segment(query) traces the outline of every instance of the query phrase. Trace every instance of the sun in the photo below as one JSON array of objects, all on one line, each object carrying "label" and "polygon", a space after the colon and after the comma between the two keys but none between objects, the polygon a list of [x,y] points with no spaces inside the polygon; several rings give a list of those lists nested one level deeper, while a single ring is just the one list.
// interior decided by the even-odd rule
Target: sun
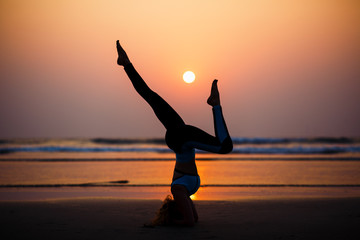
[{"label": "sun", "polygon": [[195,74],[191,71],[186,71],[183,75],[183,80],[187,83],[192,83],[195,79]]}]

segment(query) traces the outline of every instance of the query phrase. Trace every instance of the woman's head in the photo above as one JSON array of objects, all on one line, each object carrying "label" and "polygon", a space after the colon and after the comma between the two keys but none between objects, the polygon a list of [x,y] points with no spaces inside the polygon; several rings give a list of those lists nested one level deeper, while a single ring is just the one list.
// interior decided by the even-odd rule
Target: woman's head
[{"label": "woman's head", "polygon": [[176,208],[175,202],[169,194],[164,200],[162,205],[160,209],[158,211],[153,221],[152,222],[153,225],[167,225],[171,224],[171,219],[179,217],[177,216],[178,212]]}]

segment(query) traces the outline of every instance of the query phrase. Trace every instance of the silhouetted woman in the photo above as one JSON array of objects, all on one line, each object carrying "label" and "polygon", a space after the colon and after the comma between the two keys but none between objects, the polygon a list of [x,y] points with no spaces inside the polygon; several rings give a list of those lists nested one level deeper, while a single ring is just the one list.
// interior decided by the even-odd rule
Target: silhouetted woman
[{"label": "silhouetted woman", "polygon": [[215,137],[193,126],[186,125],[182,119],[170,105],[156,93],[150,89],[132,65],[126,53],[117,41],[116,43],[118,55],[117,64],[123,66],[135,89],[138,93],[152,108],[157,117],[167,130],[165,138],[167,146],[174,151],[176,155],[176,160],[171,187],[171,191],[174,200],[169,196],[165,199],[164,203],[153,222],[154,225],[178,224],[188,226],[193,226],[198,219],[196,210],[190,196],[196,192],[200,186],[200,180],[195,162],[195,149],[199,149],[215,153],[219,153],[223,154],[231,152],[233,147],[222,113],[217,85],[217,80],[213,80],[210,96],[206,102],[213,107],[213,113],[215,129]]}]

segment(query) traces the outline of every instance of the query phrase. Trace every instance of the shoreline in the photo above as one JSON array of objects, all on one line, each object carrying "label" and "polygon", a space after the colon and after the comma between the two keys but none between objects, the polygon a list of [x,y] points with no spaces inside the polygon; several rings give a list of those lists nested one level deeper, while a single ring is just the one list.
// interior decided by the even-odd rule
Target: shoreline
[{"label": "shoreline", "polygon": [[199,221],[194,228],[166,227],[144,228],[143,224],[150,221],[161,204],[161,200],[122,199],[114,198],[89,198],[85,197],[75,199],[24,201],[0,201],[0,223],[2,227],[4,236],[11,236],[11,239],[25,238],[48,239],[109,239],[113,238],[128,239],[162,239],[166,238],[177,239],[234,239],[235,235],[239,239],[357,239],[360,222],[360,197],[348,198],[327,198],[305,199],[299,198],[265,199],[259,198],[221,201],[199,200],[194,200],[199,216]]},{"label": "shoreline", "polygon": [[[130,187],[124,186],[122,187],[50,187],[0,188],[0,201],[37,201],[86,198],[104,198],[150,200],[163,200],[167,195],[171,195],[170,186],[142,187]],[[266,199],[329,199],[360,198],[360,187],[245,187],[224,187],[219,186],[215,187],[201,187],[196,194],[192,196],[193,200],[226,201]]]}]

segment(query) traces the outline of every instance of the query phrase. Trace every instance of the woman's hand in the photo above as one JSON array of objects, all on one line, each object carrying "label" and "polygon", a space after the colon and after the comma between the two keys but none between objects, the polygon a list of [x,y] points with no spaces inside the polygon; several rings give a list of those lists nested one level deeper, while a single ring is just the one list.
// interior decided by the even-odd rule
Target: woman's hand
[{"label": "woman's hand", "polygon": [[121,46],[119,42],[119,39],[118,41],[117,39],[116,44],[118,55],[117,64],[121,66],[124,66],[131,63],[126,53],[122,47]]}]

